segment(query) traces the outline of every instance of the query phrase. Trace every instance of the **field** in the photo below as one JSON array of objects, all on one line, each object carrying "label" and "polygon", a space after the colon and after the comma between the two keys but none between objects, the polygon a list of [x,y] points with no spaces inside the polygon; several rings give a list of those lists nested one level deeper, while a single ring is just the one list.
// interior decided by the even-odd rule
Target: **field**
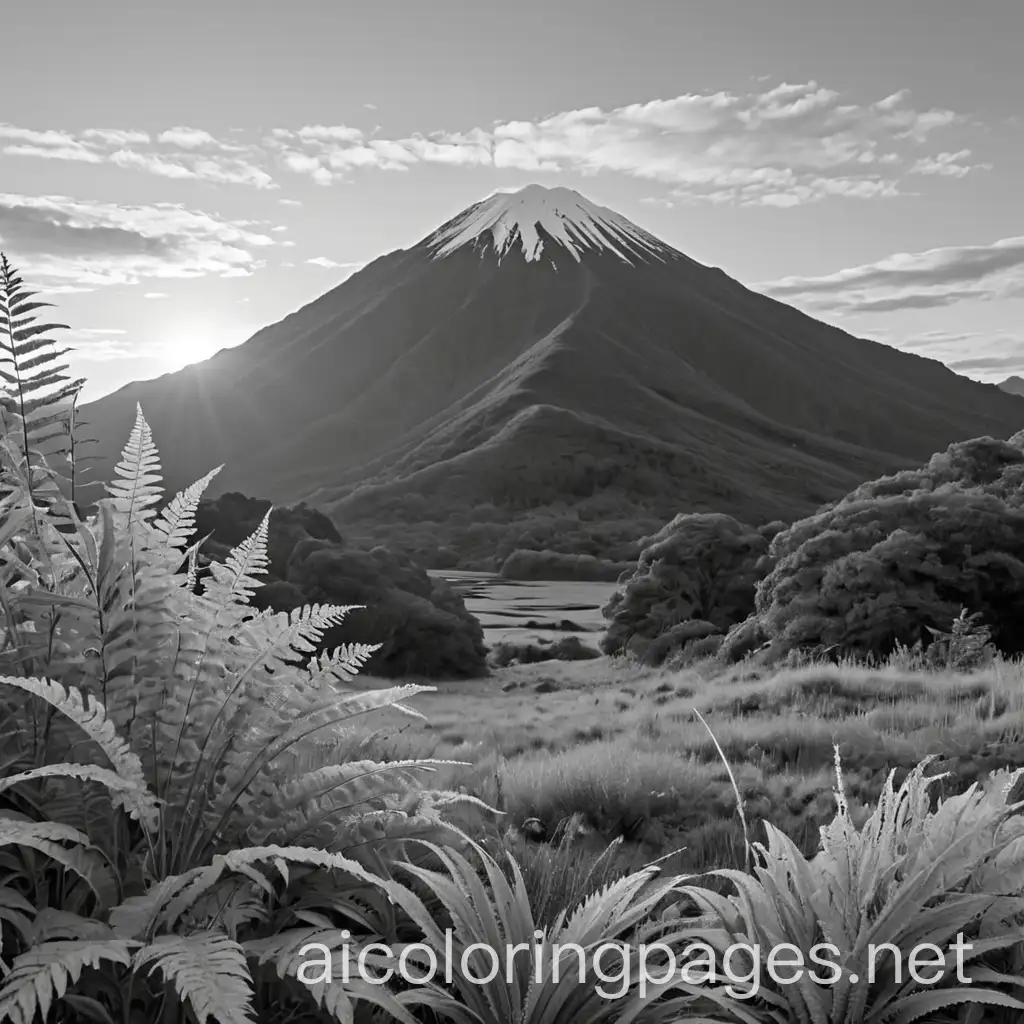
[{"label": "field", "polygon": [[485,834],[538,818],[549,837],[570,815],[580,814],[587,847],[596,853],[621,836],[616,858],[634,865],[681,850],[670,858],[672,869],[699,870],[743,863],[743,835],[730,779],[710,736],[693,711],[703,714],[733,769],[754,838],[763,840],[762,819],[780,827],[809,854],[816,848],[818,827],[834,815],[834,744],[839,746],[846,792],[854,809],[876,799],[888,771],[909,769],[927,755],[938,755],[937,768],[955,772],[954,786],[960,790],[995,767],[1024,764],[1024,665],[1003,661],[970,675],[822,664],[760,672],[748,666],[724,672],[708,663],[683,671],[645,669],[613,658],[584,662],[553,662],[503,668],[486,681],[444,683],[410,702],[428,721],[396,722],[383,740],[371,734],[360,738],[377,756],[455,758],[471,766],[444,770],[446,784],[461,789],[506,812],[496,823],[474,813],[466,824]]}]

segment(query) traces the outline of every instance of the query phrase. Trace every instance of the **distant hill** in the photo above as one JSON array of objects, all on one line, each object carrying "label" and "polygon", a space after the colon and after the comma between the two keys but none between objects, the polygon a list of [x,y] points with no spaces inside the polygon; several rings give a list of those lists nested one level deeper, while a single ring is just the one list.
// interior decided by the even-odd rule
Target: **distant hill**
[{"label": "distant hill", "polygon": [[1024,378],[1014,375],[1001,382],[998,386],[1001,390],[1011,394],[1024,396]]},{"label": "distant hill", "polygon": [[[499,538],[506,556],[516,548],[543,547],[622,557],[565,540],[579,522],[663,521],[680,511],[721,510],[755,522],[798,516],[880,474],[921,462],[954,441],[982,435],[1005,437],[1024,426],[1021,399],[956,374],[936,361],[855,337],[752,290],[679,252],[625,219],[569,190],[534,186],[494,195],[466,209],[412,248],[383,255],[338,287],[232,349],[157,380],[130,384],[81,411],[109,460],[124,442],[140,401],[174,488],[185,486],[218,462],[227,464],[211,493],[235,490],[280,502],[304,501],[329,512],[348,534],[420,536],[412,545],[445,547],[447,560],[490,552]],[[558,536],[515,538],[507,524],[554,518],[564,523]]]}]

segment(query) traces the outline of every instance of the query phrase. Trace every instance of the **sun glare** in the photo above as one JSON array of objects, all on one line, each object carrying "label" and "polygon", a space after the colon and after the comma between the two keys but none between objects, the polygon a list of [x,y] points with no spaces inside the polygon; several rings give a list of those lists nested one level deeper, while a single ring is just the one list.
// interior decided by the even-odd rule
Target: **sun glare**
[{"label": "sun glare", "polygon": [[161,346],[160,355],[161,361],[171,370],[180,369],[188,365],[204,361],[224,347],[224,343],[210,330],[195,325],[175,330]]}]

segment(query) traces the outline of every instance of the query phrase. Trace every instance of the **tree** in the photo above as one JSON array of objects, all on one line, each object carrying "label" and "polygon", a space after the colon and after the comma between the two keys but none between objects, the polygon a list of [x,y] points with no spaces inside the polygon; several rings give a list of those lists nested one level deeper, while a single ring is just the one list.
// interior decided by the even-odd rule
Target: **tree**
[{"label": "tree", "polygon": [[933,489],[844,500],[800,522],[778,536],[772,546],[774,566],[757,587],[756,610],[766,633],[784,649],[820,645],[855,656],[888,654],[898,642],[906,644],[929,639],[927,628],[946,629],[964,607],[978,614],[991,629],[994,643],[1007,654],[1024,650],[1019,624],[1024,608],[1024,509],[980,488],[947,483]]},{"label": "tree", "polygon": [[777,522],[758,529],[719,513],[681,514],[644,542],[636,570],[625,580],[601,612],[611,621],[601,645],[606,654],[619,653],[634,635],[652,641],[677,624],[691,619],[706,620],[723,632],[753,612],[755,584],[764,573],[770,540],[784,525]]}]

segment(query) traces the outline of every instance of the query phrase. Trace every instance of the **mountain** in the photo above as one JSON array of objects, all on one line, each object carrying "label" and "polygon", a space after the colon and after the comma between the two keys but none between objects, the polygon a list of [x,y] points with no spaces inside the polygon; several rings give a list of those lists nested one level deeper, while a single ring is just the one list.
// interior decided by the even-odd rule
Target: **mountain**
[{"label": "mountain", "polygon": [[998,384],[998,387],[1005,392],[1011,394],[1024,396],[1024,378],[1015,375],[1010,377]]},{"label": "mountain", "polygon": [[[81,410],[108,461],[124,442],[140,401],[160,449],[170,487],[186,486],[215,464],[226,463],[212,493],[234,490],[285,504],[303,500],[332,514],[346,531],[384,537],[404,531],[462,554],[530,546],[574,550],[564,531],[583,531],[583,552],[600,553],[596,538],[605,522],[658,524],[680,511],[719,510],[755,521],[799,516],[872,477],[920,462],[954,441],[981,435],[1006,437],[1024,425],[1024,401],[960,376],[938,362],[847,334],[745,287],[719,269],[703,266],[618,214],[566,189],[532,185],[515,192],[499,192],[464,210],[416,245],[382,256],[315,301],[207,361],[151,381],[133,383]],[[622,540],[630,530],[623,525],[604,541]],[[523,520],[540,526],[521,538]]]}]

